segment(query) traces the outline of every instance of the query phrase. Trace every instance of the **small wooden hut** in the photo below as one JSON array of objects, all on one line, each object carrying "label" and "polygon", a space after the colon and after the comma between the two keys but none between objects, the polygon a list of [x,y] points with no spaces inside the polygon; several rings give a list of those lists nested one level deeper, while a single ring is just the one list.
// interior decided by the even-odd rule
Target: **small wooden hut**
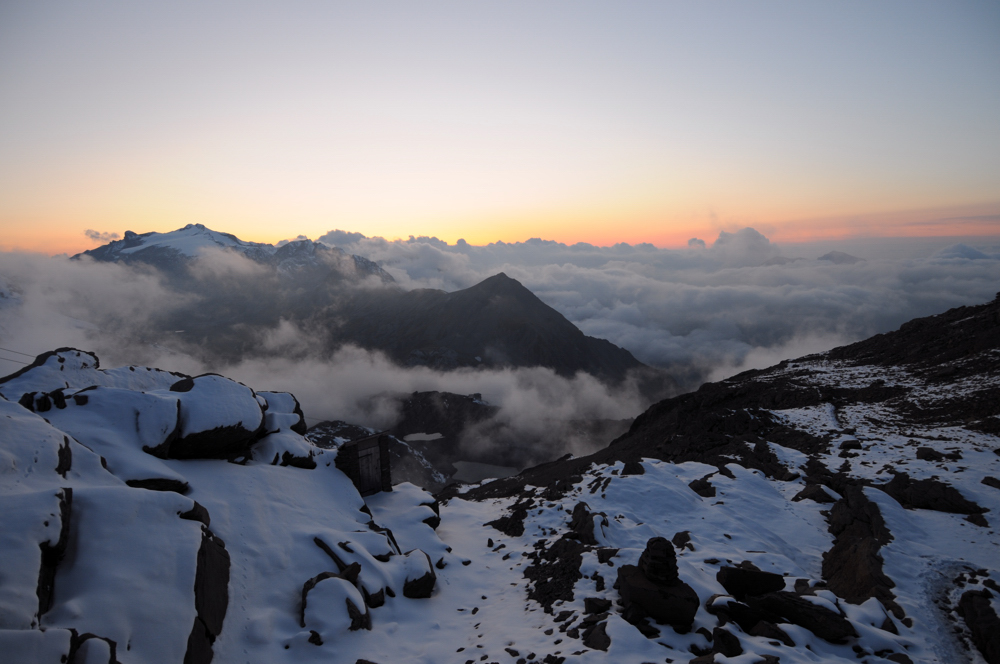
[{"label": "small wooden hut", "polygon": [[388,434],[378,433],[370,436],[343,443],[338,449],[335,465],[350,478],[362,496],[367,496],[382,491],[392,491],[390,462],[388,447]]}]

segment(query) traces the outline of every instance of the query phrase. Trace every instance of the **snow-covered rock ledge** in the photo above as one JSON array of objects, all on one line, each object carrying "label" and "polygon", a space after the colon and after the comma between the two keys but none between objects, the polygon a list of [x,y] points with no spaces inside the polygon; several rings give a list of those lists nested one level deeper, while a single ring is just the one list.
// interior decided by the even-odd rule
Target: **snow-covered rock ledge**
[{"label": "snow-covered rock ledge", "polygon": [[406,532],[402,542],[376,522],[352,483],[335,465],[336,450],[319,449],[305,439],[302,409],[291,394],[258,391],[218,375],[190,377],[140,366],[103,370],[94,354],[66,347],[41,355],[30,366],[0,380],[0,652],[6,662],[210,662],[330,659],[337,643],[380,619],[371,609],[401,611],[435,592],[435,569],[448,565],[450,553],[427,523],[433,498],[414,487],[385,496],[380,503]]}]

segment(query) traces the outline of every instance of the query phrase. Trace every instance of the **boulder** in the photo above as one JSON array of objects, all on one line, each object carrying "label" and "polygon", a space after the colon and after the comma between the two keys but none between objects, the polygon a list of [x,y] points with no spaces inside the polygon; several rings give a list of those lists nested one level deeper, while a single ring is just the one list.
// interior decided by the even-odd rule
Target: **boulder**
[{"label": "boulder", "polygon": [[717,581],[725,588],[728,593],[738,600],[742,600],[748,595],[760,595],[783,590],[785,586],[784,577],[771,573],[734,567],[722,566],[716,576]]},{"label": "boulder", "polygon": [[181,459],[204,458],[224,458],[247,452],[250,446],[264,430],[264,412],[253,390],[239,383],[215,374],[207,374],[196,377],[181,379],[169,388],[178,397],[180,404],[179,429],[177,438],[172,441],[166,454],[171,458]]},{"label": "boulder", "polygon": [[963,514],[980,514],[987,511],[973,502],[968,500],[956,489],[950,485],[935,479],[912,480],[907,473],[897,473],[889,483],[874,486],[884,491],[895,499],[907,509],[926,509],[950,513]]},{"label": "boulder", "polygon": [[807,499],[819,503],[825,504],[830,503],[834,503],[835,499],[828,494],[820,484],[808,484],[805,488],[793,497],[791,501],[796,502]]},{"label": "boulder", "polygon": [[739,638],[727,630],[721,627],[715,627],[712,633],[712,652],[720,654],[727,657],[736,657],[744,653]]},{"label": "boulder", "polygon": [[421,550],[417,549],[403,555],[406,571],[406,575],[403,588],[403,596],[410,598],[430,598],[436,582],[436,575],[429,556]]},{"label": "boulder", "polygon": [[602,517],[601,525],[606,527],[609,523],[604,513],[594,513],[589,510],[589,506],[583,502],[579,502],[574,508],[569,526],[571,531],[577,540],[584,544],[596,545],[594,517],[598,515]]},{"label": "boulder", "polygon": [[845,643],[848,637],[858,636],[852,624],[842,615],[808,600],[794,593],[786,592],[777,592],[761,596],[748,598],[747,603],[751,608],[758,608],[766,612],[781,616],[785,622],[801,626],[823,639],[833,643]]},{"label": "boulder", "polygon": [[693,589],[679,579],[673,547],[665,538],[657,537],[649,540],[637,566],[625,565],[619,568],[617,586],[627,615],[631,616],[633,624],[647,616],[661,623],[670,625],[677,631],[683,633],[691,629],[699,603],[699,598]]}]

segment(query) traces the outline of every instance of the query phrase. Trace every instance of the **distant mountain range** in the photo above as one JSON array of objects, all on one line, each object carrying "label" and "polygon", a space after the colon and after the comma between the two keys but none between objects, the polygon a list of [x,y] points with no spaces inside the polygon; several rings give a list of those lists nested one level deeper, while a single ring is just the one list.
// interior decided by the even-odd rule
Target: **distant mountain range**
[{"label": "distant mountain range", "polygon": [[[278,246],[251,242],[195,224],[167,233],[126,233],[124,238],[73,257],[87,256],[98,261],[151,266],[162,272],[173,289],[196,296],[194,303],[164,313],[159,325],[165,338],[203,349],[205,358],[234,360],[259,351],[260,334],[287,319],[319,334],[329,350],[346,343],[383,352],[402,366],[427,366],[443,370],[465,367],[547,367],[566,377],[582,371],[609,381],[622,381],[632,370],[641,372],[649,389],[661,392],[670,387],[670,380],[636,360],[629,352],[605,340],[589,337],[515,280],[501,273],[467,289],[450,293],[432,289],[404,290],[379,265],[363,257],[346,254],[343,250],[303,239]],[[254,271],[228,265],[224,259],[233,254],[250,260]]]}]

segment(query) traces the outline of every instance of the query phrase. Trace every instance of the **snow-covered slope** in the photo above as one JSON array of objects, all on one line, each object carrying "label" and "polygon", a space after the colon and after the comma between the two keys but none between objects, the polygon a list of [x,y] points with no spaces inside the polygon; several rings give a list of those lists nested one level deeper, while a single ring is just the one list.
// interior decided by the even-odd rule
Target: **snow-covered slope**
[{"label": "snow-covered slope", "polygon": [[90,354],[64,348],[0,385],[0,539],[5,563],[0,580],[0,648],[10,661],[195,662],[441,662],[806,663],[997,662],[1000,625],[1000,538],[995,527],[1000,507],[999,301],[908,323],[899,332],[723,381],[651,407],[622,438],[593,456],[544,464],[512,478],[452,488],[434,497],[408,483],[363,500],[333,462],[338,450],[317,447],[299,435],[303,419],[292,396],[255,391],[217,376],[183,377],[135,367],[104,371]]},{"label": "snow-covered slope", "polygon": [[305,658],[329,659],[352,629],[368,629],[374,607],[396,612],[416,612],[435,582],[433,563],[459,562],[423,521],[434,516],[429,495],[413,487],[388,497],[405,517],[394,519],[404,536],[398,537],[377,525],[351,481],[334,466],[336,451],[317,448],[301,437],[303,415],[292,395],[255,391],[217,375],[189,378],[133,366],[104,372],[93,354],[64,348],[41,357],[34,365],[0,383],[0,538],[3,564],[0,576],[0,651],[4,662],[198,662],[217,661],[300,661]]}]

